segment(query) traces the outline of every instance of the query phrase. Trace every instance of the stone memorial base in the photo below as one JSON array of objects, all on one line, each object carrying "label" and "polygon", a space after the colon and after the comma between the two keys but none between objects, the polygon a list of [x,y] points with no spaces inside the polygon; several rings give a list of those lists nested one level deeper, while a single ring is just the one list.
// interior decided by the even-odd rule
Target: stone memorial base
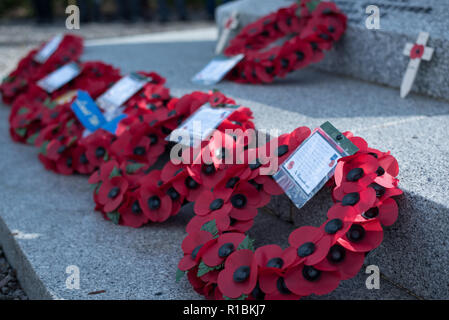
[{"label": "stone memorial base", "polygon": [[[155,70],[168,79],[167,85],[175,96],[198,90],[218,89],[254,111],[256,126],[260,129],[279,129],[280,134],[304,125],[314,128],[329,120],[341,131],[350,130],[363,137],[374,147],[391,151],[400,163],[400,186],[405,193],[400,202],[399,220],[392,227],[386,228],[382,245],[368,254],[366,265],[377,264],[382,275],[379,290],[368,290],[365,285],[367,275],[364,267],[355,278],[342,282],[337,290],[323,297],[312,296],[308,299],[449,299],[449,235],[447,231],[449,224],[449,174],[447,132],[449,121],[449,107],[447,103],[412,94],[405,100],[399,98],[398,90],[310,69],[301,70],[269,85],[256,86],[224,82],[212,87],[199,87],[189,81],[213,56],[215,43],[204,38],[189,42],[161,42],[157,36],[154,41],[140,43],[118,42],[87,47],[83,59],[88,60],[100,59],[121,68],[124,73],[137,70]],[[116,226],[105,220],[94,209],[91,190],[86,177],[57,175],[45,170],[37,158],[37,148],[12,143],[8,133],[8,107],[0,105],[0,204],[0,242],[12,266],[17,269],[20,282],[31,299],[199,299],[185,278],[175,284],[175,270],[182,255],[181,243],[185,236],[185,225],[193,214],[188,206],[177,216],[162,224],[156,224],[137,229]],[[322,190],[301,210],[294,209],[285,197],[275,198],[269,207],[262,209],[250,234],[258,240],[257,245],[275,243],[285,247],[289,233],[297,225],[319,225],[324,221],[330,198],[327,190]],[[81,285],[79,290],[66,288],[66,268],[72,265],[79,266]],[[203,30],[207,36],[211,30]],[[103,290],[100,294],[88,294]]]},{"label": "stone memorial base", "polygon": [[[447,30],[447,21],[449,17],[449,7],[445,1],[437,0],[424,1],[420,0],[374,0],[370,1],[352,0],[333,0],[348,17],[348,28],[345,35],[332,51],[328,52],[325,59],[314,66],[319,69],[364,80],[399,88],[410,58],[402,54],[407,42],[415,43],[419,31],[426,31],[430,33],[429,46],[435,48],[435,53],[431,62],[423,62],[421,66],[413,88],[413,92],[449,100],[449,34]],[[291,5],[297,0],[238,0],[222,5],[216,9],[217,27],[222,28],[223,24],[233,11],[238,10],[242,26],[254,21],[263,16],[280,8]],[[380,11],[380,30],[367,29],[365,22],[369,15],[365,11],[368,5],[377,5]]]}]

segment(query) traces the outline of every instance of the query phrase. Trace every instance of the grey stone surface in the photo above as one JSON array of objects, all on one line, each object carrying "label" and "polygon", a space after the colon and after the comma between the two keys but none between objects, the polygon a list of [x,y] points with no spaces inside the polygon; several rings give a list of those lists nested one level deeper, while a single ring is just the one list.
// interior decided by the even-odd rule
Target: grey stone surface
[{"label": "grey stone surface", "polygon": [[[401,186],[405,192],[400,208],[400,220],[392,227],[386,230],[383,245],[371,253],[366,264],[377,264],[388,281],[381,281],[381,291],[367,290],[364,285],[366,277],[362,270],[357,277],[342,283],[338,289],[324,299],[411,299],[417,297],[436,299],[448,299],[448,212],[449,204],[446,196],[449,189],[447,131],[449,120],[449,104],[411,94],[407,100],[400,99],[396,90],[308,69],[291,74],[285,79],[268,86],[238,85],[234,83],[224,82],[214,86],[254,111],[256,124],[259,129],[278,128],[281,134],[302,125],[316,127],[328,119],[340,130],[352,130],[368,139],[373,146],[392,151],[398,158],[401,168]],[[20,281],[30,297],[93,299],[118,298],[174,299],[199,298],[184,280],[178,285],[172,280],[180,253],[180,244],[184,236],[184,227],[191,214],[185,212],[161,225],[153,225],[137,230],[115,226],[103,220],[99,214],[94,212],[90,189],[85,178],[59,176],[44,170],[36,158],[36,149],[12,143],[7,133],[6,121],[8,110],[2,106],[0,110],[0,184],[1,220],[0,240],[10,261],[18,271]],[[191,77],[206,64],[213,55],[214,43],[209,41],[187,43],[144,43],[140,44],[88,47],[84,58],[88,60],[101,59],[122,68],[123,72],[155,69],[168,79],[168,85],[177,96],[196,90],[206,90],[214,87],[199,87],[190,82]],[[259,216],[251,233],[260,243],[277,243],[284,247],[293,225],[264,213]],[[318,225],[323,221],[329,198],[324,190],[300,211],[293,214],[292,218],[296,225]],[[65,268],[73,264],[81,267],[81,290],[67,290]],[[104,294],[88,296],[89,291],[106,290]],[[20,237],[10,235],[18,230]],[[15,265],[23,263],[22,271]]]},{"label": "grey stone surface", "polygon": [[[432,61],[422,63],[412,91],[440,98],[449,99],[449,43],[448,27],[449,7],[447,1],[435,0],[429,1],[411,0],[333,0],[347,15],[349,19],[348,30],[342,39],[331,52],[328,52],[326,58],[314,67],[335,73],[347,75],[357,78],[399,88],[410,58],[403,55],[403,50],[407,42],[414,43],[420,31],[426,31],[430,33],[430,39],[428,46],[436,49]],[[294,0],[239,0],[217,7],[217,17],[218,25],[222,26],[226,18],[235,10],[239,11],[242,25],[250,23],[280,7],[289,6]],[[381,11],[380,30],[370,30],[366,28],[365,21],[368,16],[365,12],[367,5],[377,5]]]}]

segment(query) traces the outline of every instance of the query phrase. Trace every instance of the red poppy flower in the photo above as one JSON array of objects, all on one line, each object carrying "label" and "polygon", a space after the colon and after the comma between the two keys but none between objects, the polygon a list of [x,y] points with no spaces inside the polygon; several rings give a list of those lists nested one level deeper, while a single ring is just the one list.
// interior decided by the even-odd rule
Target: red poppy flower
[{"label": "red poppy flower", "polygon": [[286,271],[284,278],[285,284],[288,289],[299,296],[306,296],[311,294],[322,295],[326,294],[336,289],[339,285],[340,279],[339,275],[337,271],[326,271],[317,269],[316,266],[308,266],[304,264],[300,264]]},{"label": "red poppy flower", "polygon": [[113,138],[112,134],[104,130],[100,129],[90,135],[80,141],[80,144],[86,148],[86,155],[88,160],[93,166],[98,167],[104,162],[108,160],[110,151],[111,142]]},{"label": "red poppy flower", "polygon": [[148,223],[149,219],[143,212],[140,206],[137,195],[136,193],[129,191],[124,196],[125,200],[118,210],[120,217],[120,224],[125,226],[129,226],[134,228],[138,228],[147,223]]},{"label": "red poppy flower", "polygon": [[185,271],[189,270],[198,265],[200,258],[201,260],[201,255],[198,255],[199,252],[204,245],[214,239],[211,233],[201,230],[198,231],[191,233],[183,240],[182,245],[182,249],[185,256],[179,261],[178,267],[181,271]]},{"label": "red poppy flower", "polygon": [[214,267],[218,266],[224,262],[233,252],[237,250],[239,245],[246,238],[245,234],[239,233],[227,233],[220,235],[216,242],[206,249],[202,255],[202,260],[206,265],[210,267]]},{"label": "red poppy flower", "polygon": [[83,174],[91,174],[94,172],[95,168],[88,160],[86,155],[86,151],[85,147],[78,145],[77,146],[73,152],[73,166],[76,171],[77,172]]},{"label": "red poppy flower", "polygon": [[327,238],[328,236],[331,240],[330,243],[332,245],[348,231],[352,225],[356,218],[357,212],[352,207],[348,206],[342,206],[339,202],[329,209],[327,216],[328,219],[320,228],[324,233]]},{"label": "red poppy flower", "polygon": [[206,190],[199,196],[200,201],[196,201],[194,205],[194,213],[200,216],[205,216],[213,212],[220,213],[228,214],[232,209],[232,205],[227,199],[223,199],[218,197],[212,191]]},{"label": "red poppy flower", "polygon": [[266,294],[273,294],[278,293],[284,295],[288,295],[290,292],[286,288],[283,279],[279,280],[287,269],[295,263],[297,258],[296,251],[291,247],[283,251],[278,245],[267,245],[257,249],[255,253],[255,258],[259,267],[259,285],[261,290]]},{"label": "red poppy flower", "polygon": [[340,202],[342,206],[349,206],[355,209],[357,213],[361,213],[367,210],[373,206],[376,200],[376,192],[374,187],[369,187],[358,192],[344,193],[343,189],[343,185],[335,188],[333,192],[333,198]]},{"label": "red poppy flower", "polygon": [[162,222],[166,220],[170,217],[172,209],[172,202],[170,196],[163,192],[164,191],[160,188],[163,183],[160,179],[160,170],[155,170],[149,174],[143,183],[139,191],[139,202],[142,209],[145,215],[153,222]]},{"label": "red poppy flower", "polygon": [[218,286],[223,295],[230,298],[237,298],[243,295],[249,295],[255,287],[257,283],[257,263],[254,257],[254,253],[250,250],[243,249],[232,253],[226,260],[224,270],[219,273],[218,280]]},{"label": "red poppy flower", "polygon": [[410,52],[410,55],[411,59],[421,59],[424,54],[425,48],[423,45],[415,44],[412,48]]},{"label": "red poppy flower", "polygon": [[128,189],[128,182],[122,177],[118,176],[104,181],[100,187],[98,193],[98,200],[100,204],[104,206],[103,208],[104,212],[112,212],[116,210],[121,204],[123,200],[125,194]]},{"label": "red poppy flower", "polygon": [[334,176],[336,185],[338,186],[342,186],[344,192],[347,193],[361,191],[374,181],[374,180],[378,175],[377,170],[380,168],[377,159],[367,154],[358,154],[340,159],[336,167]]},{"label": "red poppy flower", "polygon": [[296,250],[298,258],[298,262],[303,263],[306,265],[310,266],[314,265],[324,259],[331,245],[331,239],[325,236],[325,234],[323,230],[319,228],[309,226],[305,226],[297,229],[292,232],[289,237],[289,244]]},{"label": "red poppy flower", "polygon": [[383,237],[383,230],[380,224],[377,220],[374,220],[363,223],[354,223],[344,237],[340,238],[338,241],[338,243],[347,249],[351,251],[358,252],[367,252],[379,246],[382,241]]}]

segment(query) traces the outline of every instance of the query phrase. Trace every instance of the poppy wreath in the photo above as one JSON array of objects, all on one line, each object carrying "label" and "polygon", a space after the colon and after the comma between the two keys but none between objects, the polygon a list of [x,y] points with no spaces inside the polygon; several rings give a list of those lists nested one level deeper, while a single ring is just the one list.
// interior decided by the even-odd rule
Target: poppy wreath
[{"label": "poppy wreath", "polygon": [[31,51],[19,62],[17,68],[4,78],[0,86],[0,92],[2,95],[3,102],[6,104],[11,104],[16,98],[20,94],[27,90],[28,86],[35,83],[35,82],[64,65],[72,61],[77,61],[80,57],[83,51],[83,38],[69,34],[64,36],[56,51],[42,64],[35,61],[34,57],[45,45],[44,43],[38,48]]},{"label": "poppy wreath", "polygon": [[[330,50],[334,43],[338,41],[346,30],[347,18],[334,3],[315,0],[301,0],[300,3],[296,3],[286,8],[282,8],[244,27],[241,31],[230,43],[223,53],[228,56],[233,56],[239,54],[244,54],[243,60],[238,63],[228,75],[228,79],[243,83],[271,83],[275,77],[284,77],[289,73],[320,61],[324,58],[324,51]],[[275,42],[285,38],[289,38],[281,46],[270,46]]]},{"label": "poppy wreath", "polygon": [[[235,105],[234,101],[217,91],[208,93],[194,92],[179,98],[174,98],[168,103],[167,110],[143,116],[133,120],[128,118],[123,121],[126,128],[111,145],[109,152],[111,160],[101,165],[99,169],[90,176],[89,183],[94,187],[93,198],[96,205],[96,210],[101,212],[104,218],[118,224],[137,228],[150,222],[162,222],[177,214],[182,206],[189,201],[195,201],[200,192],[205,188],[202,183],[207,183],[199,179],[194,172],[188,172],[187,168],[181,164],[177,166],[170,161],[165,164],[161,170],[157,170],[152,166],[159,155],[163,153],[166,146],[165,138],[172,130],[179,126],[184,119],[208,102],[214,107],[220,107],[231,104]],[[251,111],[247,108],[239,107],[218,127],[218,132],[233,128],[244,130],[254,127]],[[206,176],[216,169],[209,167],[204,170]],[[157,152],[147,155],[153,148],[157,148]]]},{"label": "poppy wreath", "polygon": [[[124,137],[122,134],[115,135],[105,130],[100,129],[87,136],[83,136],[84,128],[70,108],[71,103],[61,105],[62,110],[58,121],[48,123],[38,136],[35,142],[36,146],[40,147],[39,159],[47,169],[62,174],[69,175],[74,173],[91,174],[101,166],[104,162],[108,161],[111,154],[110,148],[116,145],[116,140],[123,141]],[[170,99],[170,94],[168,89],[164,87],[165,79],[153,72],[137,72],[149,79],[142,89],[131,98],[131,102],[135,101],[151,103],[158,106],[157,112],[167,110],[166,105]],[[148,109],[130,107],[128,102],[123,112],[130,116],[126,121],[131,121],[148,116],[156,111]],[[147,155],[148,159],[157,159],[163,147],[158,139],[157,146],[153,146]],[[112,85],[112,81],[104,81],[103,90],[99,90],[98,85],[94,86],[88,85],[90,92],[97,90],[93,96],[95,98]],[[88,77],[84,83],[88,84],[92,81]],[[152,92],[160,92],[156,98]],[[121,78],[117,73],[116,81]],[[84,89],[88,87],[79,86]]]},{"label": "poppy wreath", "polygon": [[[10,134],[13,140],[17,142],[32,144],[43,139],[37,139],[40,133],[44,132],[49,127],[62,129],[67,123],[72,128],[78,131],[82,130],[81,125],[76,118],[70,107],[77,95],[71,95],[62,103],[58,103],[58,99],[70,92],[77,90],[82,90],[86,91],[95,99],[113,84],[121,78],[119,70],[110,65],[99,62],[85,62],[80,64],[81,71],[80,75],[51,94],[48,94],[46,91],[35,84],[30,84],[25,92],[19,95],[13,103],[9,119],[10,127]],[[57,130],[54,130],[54,135],[58,134]],[[76,124],[72,127],[71,124]]]},{"label": "poppy wreath", "polygon": [[360,149],[357,153],[339,160],[333,177],[327,185],[333,188],[332,197],[334,204],[327,213],[326,221],[320,227],[306,226],[294,230],[289,236],[288,247],[284,249],[275,244],[254,248],[254,240],[245,234],[251,228],[258,209],[267,204],[272,196],[284,193],[271,176],[259,174],[262,167],[270,166],[275,156],[280,164],[311,134],[307,127],[300,127],[291,133],[283,135],[268,142],[268,146],[275,141],[276,151],[266,162],[258,158],[239,170],[229,167],[221,178],[214,181],[213,188],[199,193],[194,208],[196,216],[188,223],[186,230],[188,234],[182,243],[183,257],[178,264],[177,281],[186,273],[189,281],[195,291],[209,299],[245,299],[292,300],[313,294],[320,295],[326,294],[336,289],[340,281],[354,277],[359,272],[367,253],[379,246],[383,238],[383,226],[391,226],[398,217],[398,206],[393,198],[403,192],[397,187],[399,170],[397,160],[389,153],[370,148],[365,140],[348,132],[343,133]]}]

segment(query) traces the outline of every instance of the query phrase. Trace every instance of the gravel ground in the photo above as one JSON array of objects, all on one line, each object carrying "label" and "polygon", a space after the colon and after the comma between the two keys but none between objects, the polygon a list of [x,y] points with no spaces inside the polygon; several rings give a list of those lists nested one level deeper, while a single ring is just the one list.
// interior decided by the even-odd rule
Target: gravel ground
[{"label": "gravel ground", "polygon": [[17,279],[15,270],[11,267],[7,261],[5,256],[4,256],[2,248],[0,246],[0,300],[28,300],[26,293],[22,289]]}]

